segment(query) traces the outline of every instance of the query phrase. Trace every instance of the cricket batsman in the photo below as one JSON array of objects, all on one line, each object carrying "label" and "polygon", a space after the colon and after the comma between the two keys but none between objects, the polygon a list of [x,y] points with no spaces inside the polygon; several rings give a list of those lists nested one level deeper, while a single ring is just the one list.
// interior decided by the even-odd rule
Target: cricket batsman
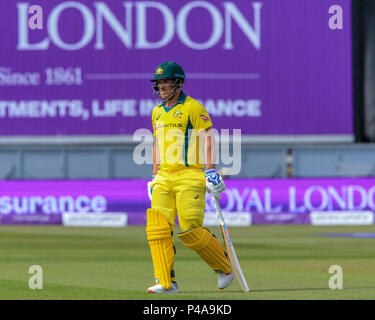
[{"label": "cricket batsman", "polygon": [[[220,193],[225,190],[225,185],[219,173],[216,172],[215,160],[211,152],[215,142],[211,135],[207,134],[212,127],[212,123],[209,115],[205,108],[197,101],[185,94],[182,90],[185,80],[185,74],[181,66],[174,62],[164,62],[156,67],[152,81],[154,94],[160,96],[162,103],[153,108],[152,115],[152,121],[154,133],[153,158],[153,172],[152,181],[148,183],[148,192],[151,202],[151,208],[147,210],[147,224],[146,231],[152,258],[156,284],[147,289],[149,293],[179,293],[173,266],[176,252],[174,244],[173,233],[177,212],[180,227],[183,231],[177,235],[184,245],[198,254],[218,276],[218,289],[224,289],[233,281],[233,275],[229,261],[223,247],[220,242],[207,228],[203,227],[206,187],[215,197],[220,198]],[[205,161],[200,161],[200,143],[204,144]],[[204,162],[206,166],[204,171]]]}]

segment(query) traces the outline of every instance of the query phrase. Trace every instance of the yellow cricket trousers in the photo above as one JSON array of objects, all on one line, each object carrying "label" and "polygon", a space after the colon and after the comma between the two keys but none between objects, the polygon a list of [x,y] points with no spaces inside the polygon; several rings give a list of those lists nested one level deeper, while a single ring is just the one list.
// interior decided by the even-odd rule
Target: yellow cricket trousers
[{"label": "yellow cricket trousers", "polygon": [[160,210],[174,229],[175,225],[175,221],[177,213],[180,226],[183,232],[193,228],[201,227],[203,225],[205,204],[205,191],[206,193],[205,176],[203,170],[197,168],[187,167],[182,169],[172,170],[160,169],[158,172],[151,185],[152,189],[152,196],[151,207]]}]

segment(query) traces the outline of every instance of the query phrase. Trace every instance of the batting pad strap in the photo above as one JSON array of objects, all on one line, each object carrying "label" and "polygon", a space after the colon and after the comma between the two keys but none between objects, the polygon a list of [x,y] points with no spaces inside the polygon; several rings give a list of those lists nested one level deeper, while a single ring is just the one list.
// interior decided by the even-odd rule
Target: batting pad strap
[{"label": "batting pad strap", "polygon": [[172,228],[168,221],[162,213],[155,209],[147,209],[147,224],[146,231],[152,257],[154,269],[154,276],[158,279],[160,284],[166,289],[171,289],[172,281],[171,274],[174,261],[175,253],[172,235]]},{"label": "batting pad strap", "polygon": [[194,228],[184,232],[178,234],[178,236],[181,240],[185,246],[194,251],[198,251],[206,247],[209,243],[212,236],[212,234],[206,229],[202,227],[198,227],[200,228]]},{"label": "batting pad strap", "polygon": [[177,234],[185,246],[198,253],[201,257],[215,272],[220,271],[226,273],[232,273],[231,267],[227,258],[225,254],[224,249],[219,240],[215,237],[206,229],[206,228],[200,227]]},{"label": "batting pad strap", "polygon": [[159,226],[147,227],[146,230],[147,234],[147,238],[150,242],[150,240],[155,240],[170,239],[171,237],[171,227],[169,224],[166,226]]}]

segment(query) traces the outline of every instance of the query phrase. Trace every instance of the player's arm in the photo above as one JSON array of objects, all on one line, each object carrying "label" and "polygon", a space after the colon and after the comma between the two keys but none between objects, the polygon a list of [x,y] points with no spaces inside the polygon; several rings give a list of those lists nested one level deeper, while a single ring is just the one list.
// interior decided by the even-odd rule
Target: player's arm
[{"label": "player's arm", "polygon": [[151,185],[158,171],[159,167],[159,162],[158,160],[160,159],[159,154],[158,142],[156,137],[155,137],[153,145],[153,167],[152,180],[147,183],[148,195],[150,200],[152,200],[152,189]]},{"label": "player's arm", "polygon": [[152,119],[152,125],[154,130],[153,135],[154,139],[153,144],[153,165],[152,176],[152,180],[147,183],[148,195],[151,201],[152,199],[152,190],[151,186],[154,179],[158,171],[159,167],[160,160],[159,154],[158,141],[156,136],[155,123],[155,108],[152,112],[151,121]]},{"label": "player's arm", "polygon": [[212,129],[212,126],[208,127],[210,128],[205,129],[204,142],[205,162],[206,166],[206,170],[211,169],[215,169],[216,167],[215,160],[216,158],[216,154],[212,151],[216,150],[216,143],[213,135],[210,134],[210,130]]},{"label": "player's arm", "polygon": [[[225,190],[225,185],[220,175],[216,170],[216,146],[212,128],[213,128],[211,120],[209,115],[206,109],[201,105],[195,105],[195,108],[191,112],[190,117],[191,115],[192,124],[194,129],[197,130],[199,136],[204,143],[205,157],[206,170],[205,171],[206,185],[208,192],[212,192],[216,198],[220,199],[220,193]],[[201,134],[205,135],[202,139]]]},{"label": "player's arm", "polygon": [[205,157],[206,169],[205,171],[206,185],[208,192],[212,192],[216,198],[220,199],[220,193],[225,190],[225,185],[223,180],[220,175],[216,170],[216,143],[214,135],[211,130],[212,125],[204,130],[204,143]]},{"label": "player's arm", "polygon": [[153,150],[153,175],[154,177],[157,173],[159,168],[160,160],[159,162],[160,157],[158,143],[157,138],[154,139]]}]

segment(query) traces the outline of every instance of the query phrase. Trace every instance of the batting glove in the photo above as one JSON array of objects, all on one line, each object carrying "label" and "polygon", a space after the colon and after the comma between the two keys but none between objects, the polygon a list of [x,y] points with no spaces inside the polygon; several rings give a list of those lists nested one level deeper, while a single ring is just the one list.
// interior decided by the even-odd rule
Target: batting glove
[{"label": "batting glove", "polygon": [[154,181],[155,175],[152,175],[152,180],[147,183],[148,191],[148,195],[151,202],[152,199],[152,190],[151,186],[153,179]]},{"label": "batting glove", "polygon": [[223,180],[218,172],[217,173],[215,169],[206,169],[205,172],[206,184],[207,190],[208,192],[213,194],[215,198],[220,199],[221,199],[220,193],[224,191],[225,189],[225,185]]}]

